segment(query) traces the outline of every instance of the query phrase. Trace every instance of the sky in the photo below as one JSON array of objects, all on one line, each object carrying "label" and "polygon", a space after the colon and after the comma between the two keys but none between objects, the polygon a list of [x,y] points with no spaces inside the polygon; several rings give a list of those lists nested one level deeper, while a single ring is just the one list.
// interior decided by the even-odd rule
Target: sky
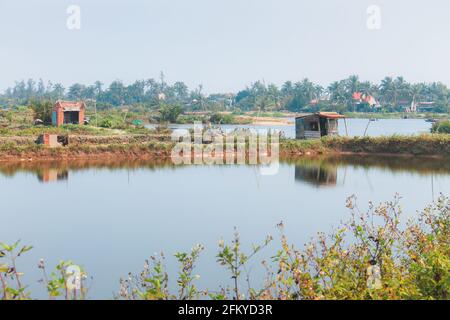
[{"label": "sky", "polygon": [[[325,86],[334,81],[356,73],[363,80],[378,81],[384,77],[401,75],[410,82],[425,82],[440,81],[450,86],[450,1],[444,0],[194,0],[0,0],[0,92],[22,79],[32,78],[61,83],[66,86],[76,82],[90,84],[98,79],[107,85],[112,81],[121,80],[128,84],[139,79],[158,78],[162,70],[168,82],[183,80],[191,89],[202,83],[205,92],[234,92],[257,80],[280,85],[287,80],[297,81],[306,78]],[[67,20],[73,16],[66,11],[71,4],[80,7],[80,29],[68,29]],[[368,29],[367,20],[379,22],[379,29]],[[380,14],[367,13],[367,8],[376,4]]]}]

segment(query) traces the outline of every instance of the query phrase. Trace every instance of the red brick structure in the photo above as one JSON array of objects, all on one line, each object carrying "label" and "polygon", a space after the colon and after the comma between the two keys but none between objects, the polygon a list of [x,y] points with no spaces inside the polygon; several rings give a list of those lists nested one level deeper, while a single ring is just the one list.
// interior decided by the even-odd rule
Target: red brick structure
[{"label": "red brick structure", "polygon": [[76,102],[66,101],[57,101],[54,106],[52,114],[52,124],[56,126],[60,126],[64,124],[84,124],[86,106],[84,102],[80,101]]}]

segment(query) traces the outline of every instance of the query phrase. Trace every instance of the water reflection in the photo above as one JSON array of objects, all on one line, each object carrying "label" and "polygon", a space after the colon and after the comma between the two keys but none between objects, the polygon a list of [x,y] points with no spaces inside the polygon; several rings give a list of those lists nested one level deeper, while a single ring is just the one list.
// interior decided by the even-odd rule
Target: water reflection
[{"label": "water reflection", "polygon": [[42,169],[37,172],[37,177],[40,182],[45,183],[55,182],[68,180],[69,175],[69,171],[67,169],[53,168],[46,168]]},{"label": "water reflection", "polygon": [[[442,158],[436,158],[392,156],[377,156],[341,155],[343,156],[323,157],[297,157],[285,159],[284,162],[296,165],[296,177],[298,171],[311,171],[310,174],[314,176],[313,170],[320,173],[315,181],[325,182],[328,178],[332,180],[332,176],[337,176],[336,169],[348,167],[366,169],[381,169],[393,172],[405,172],[416,173],[421,175],[442,174],[450,174],[450,161]],[[302,173],[299,172],[299,180]]]},{"label": "water reflection", "polygon": [[[299,158],[286,159],[280,166],[278,174],[271,176],[258,176],[254,166],[235,165],[199,166],[175,166],[169,161],[116,161],[112,160],[45,162],[0,162],[0,241],[14,243],[18,239],[35,247],[23,259],[22,270],[34,296],[46,297],[46,289],[34,280],[43,277],[36,265],[40,258],[45,258],[52,267],[61,259],[72,260],[83,265],[95,279],[89,295],[96,298],[106,298],[118,290],[118,279],[131,272],[136,273],[142,269],[142,261],[154,252],[166,252],[169,275],[176,275],[180,268],[172,253],[188,250],[198,242],[206,246],[196,273],[203,275],[198,284],[200,288],[214,288],[230,280],[215,263],[217,252],[217,241],[231,234],[236,226],[250,249],[251,242],[266,238],[268,233],[276,232],[275,225],[281,221],[286,223],[286,236],[300,247],[319,231],[326,232],[349,218],[349,213],[345,206],[345,199],[352,194],[358,195],[358,204],[365,209],[368,202],[377,203],[390,200],[397,191],[402,197],[403,221],[416,216],[416,211],[422,209],[437,197],[439,193],[450,194],[450,162],[445,159],[347,156],[343,157]],[[275,246],[263,252],[254,260],[253,276],[264,279],[265,269],[255,276],[261,260],[269,260],[279,244]],[[58,176],[67,183],[42,184],[36,179],[59,181]],[[43,199],[51,199],[51,205],[35,205]],[[75,198],[82,206],[72,205]]]},{"label": "water reflection", "polygon": [[[422,175],[445,175],[450,173],[450,162],[445,159],[433,158],[410,157],[362,156],[348,155],[346,156],[320,157],[297,157],[284,159],[280,162],[295,166],[294,177],[296,182],[305,183],[316,186],[335,186],[339,184],[338,177],[345,183],[345,171],[340,174],[338,168],[343,168],[380,169],[392,172],[407,172]],[[170,160],[122,160],[108,159],[106,160],[90,160],[58,161],[0,162],[0,175],[12,177],[19,172],[34,173],[39,181],[44,183],[58,181],[67,181],[69,177],[69,172],[73,172],[94,169],[121,170],[125,169],[131,171],[141,169],[155,170],[164,168],[175,170],[189,167],[173,165]]]},{"label": "water reflection", "polygon": [[295,164],[295,180],[298,182],[303,182],[317,186],[335,186],[337,182],[337,165],[327,163],[319,160],[320,161],[303,161],[303,163]]}]

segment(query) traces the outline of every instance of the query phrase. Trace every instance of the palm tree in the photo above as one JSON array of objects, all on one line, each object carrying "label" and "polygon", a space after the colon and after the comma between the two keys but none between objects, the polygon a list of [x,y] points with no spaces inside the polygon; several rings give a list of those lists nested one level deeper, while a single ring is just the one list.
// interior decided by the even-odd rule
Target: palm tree
[{"label": "palm tree", "polygon": [[385,78],[381,80],[381,83],[379,87],[380,92],[382,96],[382,102],[386,104],[391,104],[393,100],[393,96],[394,86],[393,79],[390,77],[385,77]]},{"label": "palm tree", "polygon": [[394,107],[397,107],[398,98],[403,96],[407,93],[409,85],[404,79],[403,77],[399,76],[393,82],[393,91],[394,103]]},{"label": "palm tree", "polygon": [[413,84],[409,86],[409,90],[408,94],[411,100],[411,103],[413,107],[411,111],[416,111],[415,108],[416,104],[420,98],[421,98],[424,91],[424,84],[420,83],[418,84]]},{"label": "palm tree", "polygon": [[360,88],[360,84],[359,77],[356,75],[352,75],[348,77],[348,78],[345,82],[347,101],[348,104],[352,105],[353,109],[354,113],[356,108],[356,104],[353,98],[353,93],[358,92],[359,92]]}]

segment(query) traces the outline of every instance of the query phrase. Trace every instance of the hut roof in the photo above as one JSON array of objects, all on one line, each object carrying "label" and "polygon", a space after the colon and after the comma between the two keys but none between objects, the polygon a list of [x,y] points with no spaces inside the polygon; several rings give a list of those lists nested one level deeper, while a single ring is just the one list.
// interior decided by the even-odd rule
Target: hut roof
[{"label": "hut roof", "polygon": [[346,116],[337,113],[335,112],[317,112],[317,113],[302,115],[295,118],[304,118],[313,116],[317,116],[321,118],[334,119],[346,118],[344,117]]},{"label": "hut roof", "polygon": [[64,101],[58,100],[55,104],[54,108],[56,108],[60,107],[65,111],[79,111],[83,108],[85,108],[85,103],[82,101]]}]

